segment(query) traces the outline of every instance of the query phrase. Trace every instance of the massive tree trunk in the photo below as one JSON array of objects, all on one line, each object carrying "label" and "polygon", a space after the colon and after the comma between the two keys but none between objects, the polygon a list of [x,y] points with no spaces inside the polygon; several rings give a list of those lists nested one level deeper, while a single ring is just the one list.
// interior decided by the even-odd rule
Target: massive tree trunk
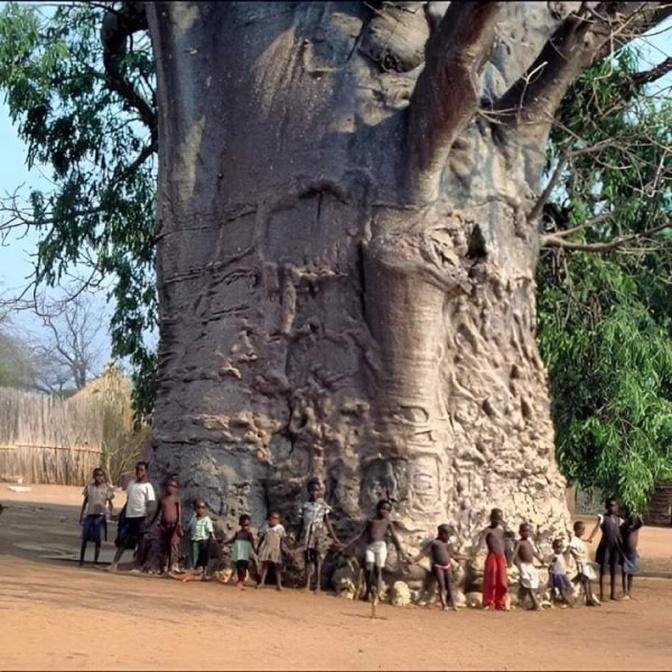
[{"label": "massive tree trunk", "polygon": [[[564,482],[556,466],[545,371],[535,343],[535,269],[539,237],[533,216],[551,117],[568,84],[606,41],[611,19],[581,18],[593,3],[439,3],[261,3],[154,3],[147,9],[158,71],[159,133],[158,274],[160,298],[159,392],[155,415],[154,456],[162,472],[179,473],[188,492],[201,494],[215,511],[231,518],[248,511],[259,525],[269,509],[279,509],[292,522],[308,476],[321,477],[341,529],[370,514],[378,497],[392,497],[407,545],[412,548],[440,522],[454,522],[467,545],[493,505],[502,507],[511,526],[526,518],[549,535],[567,530]],[[642,3],[607,3],[626,13]]]}]

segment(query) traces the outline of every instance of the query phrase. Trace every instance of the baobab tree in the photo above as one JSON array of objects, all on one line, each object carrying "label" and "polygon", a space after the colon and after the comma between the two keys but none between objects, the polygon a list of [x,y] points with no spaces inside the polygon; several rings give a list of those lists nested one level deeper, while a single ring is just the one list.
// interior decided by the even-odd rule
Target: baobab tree
[{"label": "baobab tree", "polygon": [[187,489],[198,490],[214,510],[231,515],[247,510],[258,524],[271,506],[290,515],[308,475],[322,478],[341,525],[367,514],[381,495],[395,500],[406,544],[413,546],[437,523],[452,520],[468,542],[491,506],[502,506],[511,520],[528,519],[549,535],[566,530],[565,482],[556,467],[545,371],[535,343],[535,266],[541,244],[563,245],[562,237],[540,237],[538,220],[552,185],[541,189],[545,149],[556,109],[571,82],[592,63],[667,17],[672,6],[654,2],[248,3],[129,3],[106,16],[103,33],[108,78],[150,124],[155,120],[124,85],[115,63],[131,33],[149,27],[156,61],[158,121],[152,140],[159,149],[157,260],[160,335],[158,393],[154,417],[153,457],[163,472],[180,473]]}]

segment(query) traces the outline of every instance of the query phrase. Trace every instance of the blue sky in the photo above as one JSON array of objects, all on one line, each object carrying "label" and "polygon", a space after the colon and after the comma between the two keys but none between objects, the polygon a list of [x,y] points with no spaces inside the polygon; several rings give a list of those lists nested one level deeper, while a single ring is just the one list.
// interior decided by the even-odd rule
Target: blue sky
[{"label": "blue sky", "polygon": [[[25,164],[26,147],[18,137],[9,117],[8,110],[3,98],[0,104],[0,146],[2,150],[2,161],[0,161],[0,193],[13,192],[18,186],[23,184],[25,193],[34,188],[45,188],[48,183],[39,170],[28,171]],[[24,237],[14,236],[4,245],[0,247],[0,293],[4,294],[18,290],[25,286],[32,269],[32,256],[35,252],[37,237],[36,232],[30,232]],[[672,18],[657,29],[656,34],[641,42],[644,60],[643,68],[647,68],[672,54]],[[36,330],[39,326],[38,320],[26,312],[12,317],[15,326]],[[109,337],[101,336],[101,344],[107,356],[109,352]],[[98,300],[102,311],[109,314],[110,308],[105,306],[104,294],[100,294]],[[659,81],[658,86],[665,85],[672,86],[672,74]],[[6,3],[0,3],[0,7]]]}]

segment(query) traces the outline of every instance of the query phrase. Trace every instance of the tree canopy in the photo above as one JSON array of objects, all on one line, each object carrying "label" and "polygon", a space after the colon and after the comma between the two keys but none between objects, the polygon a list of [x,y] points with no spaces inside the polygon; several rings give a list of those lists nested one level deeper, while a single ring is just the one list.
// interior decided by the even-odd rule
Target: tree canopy
[{"label": "tree canopy", "polygon": [[629,508],[641,512],[656,478],[672,476],[672,301],[669,289],[672,278],[672,191],[669,184],[672,173],[672,102],[660,85],[649,84],[656,74],[638,73],[642,63],[634,49],[623,49],[615,57],[593,65],[575,83],[562,103],[549,148],[549,171],[555,183],[553,194],[544,211],[545,243],[550,246],[542,255],[538,271],[539,330],[542,354],[549,368],[558,460],[566,476],[578,484],[620,497]]},{"label": "tree canopy", "polygon": [[134,369],[134,401],[139,415],[149,414],[153,403],[155,357],[142,335],[156,325],[156,293],[153,269],[156,177],[153,159],[155,148],[153,85],[153,61],[148,36],[110,47],[103,56],[100,33],[106,7],[83,2],[44,8],[9,3],[0,14],[0,85],[19,136],[26,143],[28,167],[45,167],[50,173],[51,190],[9,194],[2,202],[0,227],[6,236],[27,226],[41,232],[32,287],[57,285],[76,276],[79,289],[106,286],[115,305],[110,325],[113,357],[128,357]]}]

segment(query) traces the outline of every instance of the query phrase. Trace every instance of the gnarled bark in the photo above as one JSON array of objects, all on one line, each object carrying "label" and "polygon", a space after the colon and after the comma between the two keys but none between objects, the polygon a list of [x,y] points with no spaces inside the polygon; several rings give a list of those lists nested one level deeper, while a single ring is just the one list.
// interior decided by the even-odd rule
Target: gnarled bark
[{"label": "gnarled bark", "polygon": [[[549,535],[567,530],[564,482],[556,468],[545,373],[535,342],[534,272],[540,237],[526,216],[537,199],[540,153],[508,118],[496,118],[497,102],[523,78],[549,40],[583,3],[478,3],[449,10],[436,27],[434,8],[427,12],[427,31],[418,22],[417,3],[380,3],[375,11],[363,3],[152,3],[148,11],[158,70],[160,168],[158,254],[160,309],[160,387],[155,416],[154,451],[162,471],[180,473],[187,491],[203,495],[211,507],[231,519],[246,510],[259,525],[270,508],[286,513],[290,526],[307,476],[322,477],[342,531],[369,514],[379,496],[393,497],[407,545],[414,546],[438,523],[452,521],[468,544],[494,505],[503,507],[511,524],[527,518]],[[449,42],[466,13],[483,18],[482,30],[458,31],[462,54]],[[426,66],[413,65],[431,32]],[[598,38],[575,47],[599,50]],[[488,106],[494,117],[479,113]]]}]

